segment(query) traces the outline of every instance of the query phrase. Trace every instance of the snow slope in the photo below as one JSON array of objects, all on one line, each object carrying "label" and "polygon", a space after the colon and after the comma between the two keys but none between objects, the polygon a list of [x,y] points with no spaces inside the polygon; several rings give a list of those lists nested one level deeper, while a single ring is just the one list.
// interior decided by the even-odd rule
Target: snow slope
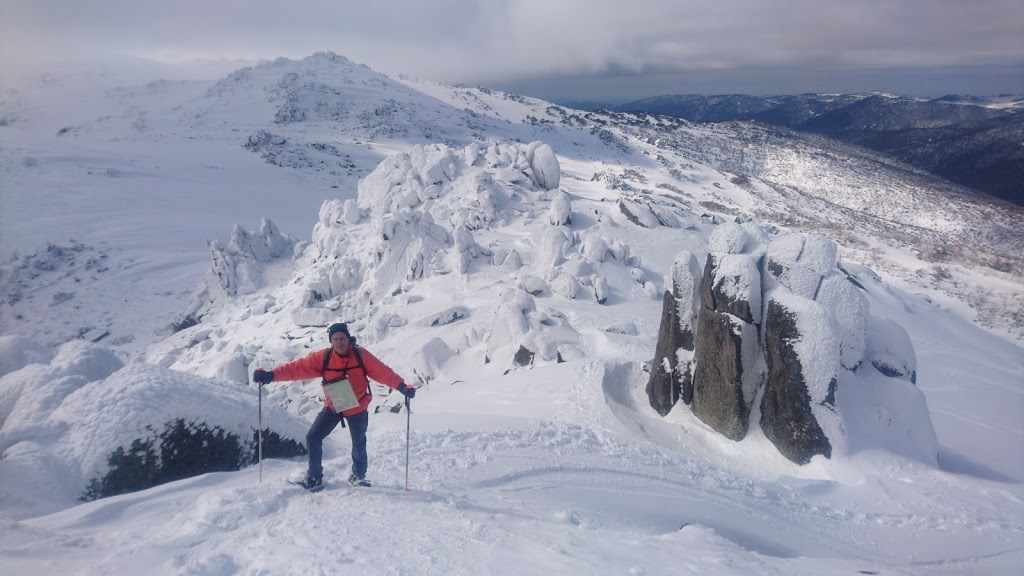
[{"label": "snow slope", "polygon": [[[193,390],[223,387],[239,426],[256,417],[247,376],[255,366],[272,367],[325,345],[324,320],[347,320],[364,345],[421,388],[409,417],[379,388],[369,430],[371,490],[347,488],[348,437],[339,429],[326,441],[327,490],[310,496],[283,481],[304,468],[302,461],[270,460],[239,472],[209,474],[129,494],[78,504],[73,490],[48,498],[38,480],[68,474],[44,460],[32,471],[11,468],[35,444],[41,454],[75,444],[49,416],[58,396],[17,421],[5,415],[0,550],[4,572],[204,574],[307,573],[427,574],[592,573],[675,574],[1014,574],[1024,567],[1024,427],[1024,354],[1015,338],[977,326],[970,308],[914,276],[889,273],[921,266],[906,247],[947,227],[949,217],[937,217],[934,230],[893,241],[878,218],[817,200],[753,174],[746,185],[707,151],[637,138],[638,127],[496,92],[387,79],[330,54],[295,62],[280,60],[209,82],[145,85],[104,92],[92,112],[25,98],[0,136],[5,185],[2,248],[20,253],[2,266],[4,335],[0,392],[10,400],[14,381],[50,390],[51,380],[31,376],[53,370],[57,344],[84,336],[129,364],[110,376],[88,372],[82,378],[131,386],[116,374],[146,374],[147,382]],[[715,223],[735,215],[810,214],[790,222],[792,229],[819,229],[834,216],[849,225],[840,239],[843,262],[863,280],[872,315],[893,320],[909,332],[939,449],[937,468],[881,448],[796,467],[756,430],[741,442],[726,441],[682,408],[661,419],[647,404],[644,366],[654,349],[665,277],[680,250],[705,254]],[[291,256],[244,268],[253,282],[235,297],[219,291],[206,240],[228,245],[232,224],[253,230],[264,215],[301,242]],[[404,170],[399,152],[442,158],[475,142],[492,178],[452,180],[450,195],[435,196],[417,161]],[[272,384],[262,397],[265,418],[308,423],[318,408],[316,384]],[[546,189],[524,150],[535,140],[547,143],[558,157],[560,191]],[[875,165],[880,192],[928,194],[924,181],[896,181],[883,165]],[[439,246],[411,251],[397,239],[417,239],[409,230],[434,230],[414,206],[431,214]],[[748,145],[692,124],[682,129],[727,152]],[[996,295],[1020,293],[1014,274],[971,280]],[[836,168],[829,192],[854,189],[863,178]],[[167,326],[186,310],[201,316],[201,324],[172,334]],[[564,212],[564,192],[570,203],[567,245],[550,232]],[[530,367],[512,361],[519,343],[532,344],[538,353]],[[1001,230],[989,207],[979,206],[985,230]],[[409,491],[405,491],[406,423],[410,423]],[[647,229],[624,215],[619,201],[631,208]],[[792,160],[819,171],[816,156]],[[93,419],[108,413],[101,403],[88,408]],[[857,264],[883,262],[880,276]],[[875,249],[875,260],[851,259]],[[687,142],[676,130],[661,136]]]}]

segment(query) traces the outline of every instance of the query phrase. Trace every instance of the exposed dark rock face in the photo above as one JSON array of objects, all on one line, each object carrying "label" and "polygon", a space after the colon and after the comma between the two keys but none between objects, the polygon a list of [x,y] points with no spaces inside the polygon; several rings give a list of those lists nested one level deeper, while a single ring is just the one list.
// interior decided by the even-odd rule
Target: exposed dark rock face
[{"label": "exposed dark rock face", "polygon": [[799,464],[807,464],[814,455],[822,454],[829,459],[832,454],[831,444],[812,413],[811,401],[800,360],[791,343],[800,339],[801,335],[796,325],[796,315],[775,301],[769,301],[765,326],[765,345],[768,375],[761,404],[761,414],[760,425],[766,437],[789,459]]},{"label": "exposed dark rock face", "polygon": [[676,312],[676,298],[667,290],[663,299],[663,308],[657,346],[650,377],[646,389],[651,406],[663,417],[670,411],[681,394],[680,382],[673,377],[676,369],[676,351],[680,346],[682,337],[678,329],[679,324]]},{"label": "exposed dark rock face", "polygon": [[742,383],[743,379],[742,348],[744,344],[740,333],[735,329],[734,320],[729,314],[714,311],[702,306],[698,322],[700,328],[697,336],[695,356],[696,362],[692,410],[697,417],[720,433],[733,440],[740,440],[746,435],[748,425],[749,406],[744,399]]},{"label": "exposed dark rock face", "polygon": [[535,353],[521,344],[514,356],[513,360],[517,365],[524,366],[532,365],[534,359]]},{"label": "exposed dark rock face", "polygon": [[683,252],[677,258],[673,266],[672,279],[672,290],[664,293],[662,318],[653,366],[646,390],[651,406],[662,415],[667,414],[681,397],[685,404],[690,404],[693,394],[693,360],[695,345],[696,312],[695,307],[699,290],[699,266],[695,257],[688,252]]},{"label": "exposed dark rock face", "polygon": [[[703,272],[700,305],[699,328],[696,338],[693,404],[693,412],[701,420],[730,439],[739,440],[746,436],[750,409],[762,376],[756,371],[760,353],[753,309],[757,310],[758,322],[760,317],[760,276],[752,255],[712,253],[707,258]],[[740,241],[748,236],[733,224],[736,236],[722,247],[739,252],[748,241]]]}]

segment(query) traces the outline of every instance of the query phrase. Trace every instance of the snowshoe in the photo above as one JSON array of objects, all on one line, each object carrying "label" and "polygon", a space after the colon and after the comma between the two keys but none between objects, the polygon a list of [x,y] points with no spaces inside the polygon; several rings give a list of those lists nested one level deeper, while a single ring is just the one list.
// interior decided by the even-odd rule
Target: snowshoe
[{"label": "snowshoe", "polygon": [[314,476],[307,474],[305,477],[299,480],[289,480],[290,483],[301,487],[310,492],[318,492],[324,488],[323,480],[322,476]]},{"label": "snowshoe", "polygon": [[351,486],[358,487],[371,487],[371,483],[363,477],[357,475],[354,473],[348,477],[348,482]]}]

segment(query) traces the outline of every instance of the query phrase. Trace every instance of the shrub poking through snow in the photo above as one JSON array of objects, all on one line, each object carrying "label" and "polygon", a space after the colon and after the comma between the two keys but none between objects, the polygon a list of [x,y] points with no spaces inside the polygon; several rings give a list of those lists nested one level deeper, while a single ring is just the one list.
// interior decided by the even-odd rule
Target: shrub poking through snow
[{"label": "shrub poking through snow", "polygon": [[[151,426],[145,431],[154,433],[146,438],[135,438],[128,447],[119,446],[110,453],[107,459],[108,470],[105,475],[90,480],[81,498],[85,501],[144,489],[174,481],[211,472],[233,471],[257,462],[257,437],[255,431],[251,438],[240,437],[217,426],[211,427],[204,423],[186,422],[182,419],[166,422],[161,433],[156,434]],[[304,446],[294,440],[286,439],[268,429],[263,431],[263,456],[267,458],[300,456],[306,454]]]}]

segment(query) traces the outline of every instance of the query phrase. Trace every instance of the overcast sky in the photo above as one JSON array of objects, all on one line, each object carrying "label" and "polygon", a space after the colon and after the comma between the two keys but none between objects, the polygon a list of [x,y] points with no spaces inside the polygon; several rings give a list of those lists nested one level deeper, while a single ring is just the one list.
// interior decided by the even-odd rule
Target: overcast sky
[{"label": "overcast sky", "polygon": [[552,99],[622,99],[670,93],[781,93],[884,90],[913,95],[1024,93],[1024,0],[289,0],[0,0],[0,64],[9,72],[48,58],[146,57],[163,59],[304,57],[318,51],[333,51],[379,71],[447,82],[488,85]]}]

